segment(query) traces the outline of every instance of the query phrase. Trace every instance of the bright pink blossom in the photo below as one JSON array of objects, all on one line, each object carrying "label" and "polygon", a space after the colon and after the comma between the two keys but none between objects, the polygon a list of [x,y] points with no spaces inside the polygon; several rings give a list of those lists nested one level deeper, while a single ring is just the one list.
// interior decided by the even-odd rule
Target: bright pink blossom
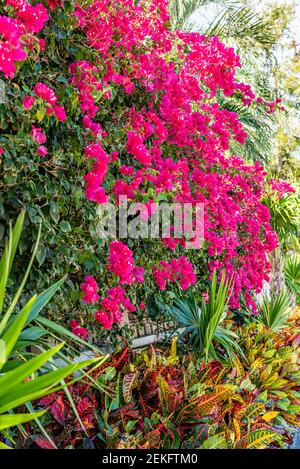
[{"label": "bright pink blossom", "polygon": [[49,18],[48,13],[45,7],[40,3],[32,7],[30,4],[23,2],[22,9],[16,9],[16,15],[23,21],[25,29],[30,33],[37,33],[43,29],[45,23]]},{"label": "bright pink blossom", "polygon": [[57,119],[62,122],[65,122],[67,117],[66,114],[65,109],[63,107],[59,106],[55,106],[53,109],[53,111]]},{"label": "bright pink blossom", "polygon": [[37,154],[41,156],[41,157],[45,157],[48,153],[48,151],[46,147],[42,145],[38,147],[37,150]]},{"label": "bright pink blossom", "polygon": [[103,310],[98,310],[100,311],[95,312],[94,317],[95,320],[101,324],[103,328],[108,330],[112,328],[113,322],[113,316],[105,311]]},{"label": "bright pink blossom", "polygon": [[97,295],[98,287],[96,280],[91,276],[86,276],[84,281],[81,285],[81,289],[84,293],[84,295],[82,299],[84,302],[88,304],[97,302],[99,298],[99,297],[98,293]]},{"label": "bright pink blossom", "polygon": [[51,105],[55,105],[57,102],[57,98],[55,92],[49,87],[43,83],[37,83],[34,87],[33,89],[34,93]]},{"label": "bright pink blossom", "polygon": [[34,105],[35,99],[35,97],[31,96],[25,96],[23,100],[23,105],[25,109],[32,109],[30,108]]},{"label": "bright pink blossom", "polygon": [[179,259],[172,259],[169,263],[165,261],[160,261],[160,267],[153,266],[153,275],[156,282],[160,290],[165,290],[167,282],[171,282],[172,283],[178,281],[182,289],[182,290],[186,290],[190,286],[196,284],[196,276],[193,270],[193,267],[189,260],[184,256],[180,256]]},{"label": "bright pink blossom", "polygon": [[136,308],[131,302],[129,298],[125,294],[125,290],[118,286],[107,290],[105,298],[104,297],[101,302],[101,305],[103,309],[96,312],[94,316],[95,320],[101,324],[104,329],[110,329],[114,323],[120,323],[122,319],[123,312],[134,312]]},{"label": "bright pink blossom", "polygon": [[80,326],[76,320],[71,320],[70,325],[70,326],[72,333],[86,340],[88,336],[88,330],[85,328]]},{"label": "bright pink blossom", "polygon": [[109,266],[109,270],[120,278],[119,283],[124,284],[132,284],[135,278],[133,273],[134,267],[133,254],[131,250],[125,244],[120,241],[114,241],[110,243]]},{"label": "bright pink blossom", "polygon": [[43,132],[41,128],[37,128],[33,125],[32,124],[32,129],[30,135],[40,144],[42,144],[46,142],[46,136],[44,132]]}]

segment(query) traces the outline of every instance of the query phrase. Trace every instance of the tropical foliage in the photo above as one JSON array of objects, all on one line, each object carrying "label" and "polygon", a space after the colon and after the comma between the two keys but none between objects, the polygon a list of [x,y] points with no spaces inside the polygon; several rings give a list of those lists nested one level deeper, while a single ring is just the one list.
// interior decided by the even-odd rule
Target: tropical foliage
[{"label": "tropical foliage", "polygon": [[213,344],[213,340],[223,347],[226,353],[232,358],[237,351],[241,352],[237,344],[237,336],[229,329],[220,325],[225,318],[228,311],[228,304],[230,296],[230,282],[226,281],[224,275],[218,285],[216,270],[213,275],[207,303],[203,297],[199,307],[192,293],[186,298],[176,299],[170,308],[172,321],[174,321],[180,331],[180,335],[186,338],[187,342],[191,345],[195,354],[206,361],[210,358],[216,357],[216,351]]},{"label": "tropical foliage", "polygon": [[291,293],[295,295],[296,299],[299,304],[300,288],[300,257],[296,254],[292,255],[288,255],[285,263],[284,270],[285,278],[287,286]]},{"label": "tropical foliage", "polygon": [[279,331],[284,325],[289,317],[289,297],[287,293],[282,291],[276,296],[272,293],[270,299],[266,296],[264,297],[263,302],[259,309],[259,318],[264,325],[274,331]]},{"label": "tropical foliage", "polygon": [[[14,312],[18,307],[18,301],[22,293],[33,262],[35,257],[40,235],[40,231],[25,275],[11,302],[7,306],[5,312],[5,292],[15,255],[21,235],[24,221],[24,212],[21,212],[13,229],[10,227],[10,237],[0,261],[0,365],[0,432],[10,427],[32,420],[37,420],[44,412],[20,413],[13,414],[13,410],[36,399],[49,394],[61,388],[61,384],[66,377],[71,376],[75,372],[100,361],[98,358],[64,366],[60,368],[56,367],[53,358],[65,345],[62,343],[30,358],[30,354],[26,353],[26,348],[32,344],[38,345],[38,339],[44,336],[45,332],[37,327],[31,327],[30,323],[40,312],[52,297],[59,284],[38,296],[33,296],[20,311]],[[39,376],[38,371],[43,372]],[[1,442],[1,446],[6,446]]]},{"label": "tropical foliage", "polygon": [[[123,448],[235,448],[262,449],[270,446],[284,448],[290,440],[290,426],[299,427],[299,371],[296,361],[299,354],[299,314],[296,313],[279,335],[258,324],[253,323],[236,331],[241,338],[240,342],[245,358],[241,359],[236,356],[231,363],[226,364],[213,360],[206,364],[191,355],[181,355],[173,338],[170,347],[164,350],[152,347],[138,353],[126,348],[114,353],[108,364],[102,366],[95,375],[106,387],[106,393],[97,394],[88,386],[74,385],[71,390],[87,429],[90,447]],[[52,421],[45,421],[46,428],[53,438],[61,433],[63,427],[65,436],[61,444],[75,447],[83,445],[84,434],[78,435],[78,425],[63,394],[59,393],[41,401],[42,407],[50,410]],[[40,436],[35,443],[44,448],[44,441]],[[291,328],[297,332],[290,336]]]}]

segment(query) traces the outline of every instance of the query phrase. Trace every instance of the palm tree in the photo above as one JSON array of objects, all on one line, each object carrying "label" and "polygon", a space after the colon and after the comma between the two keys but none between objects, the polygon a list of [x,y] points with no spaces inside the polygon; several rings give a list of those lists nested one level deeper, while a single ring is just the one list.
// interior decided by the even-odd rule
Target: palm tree
[{"label": "palm tree", "polygon": [[284,7],[284,11],[280,10],[281,21],[278,21],[278,17],[273,18],[272,14],[277,8],[269,9],[269,14],[260,14],[256,12],[247,0],[171,0],[169,8],[173,29],[180,29],[197,31],[207,36],[217,36],[224,42],[237,49],[239,53],[259,54],[263,51],[270,51],[274,45],[278,40],[290,19],[291,11],[291,7]]},{"label": "palm tree", "polygon": [[299,247],[300,220],[299,209],[299,195],[290,194],[277,198],[273,196],[268,196],[264,198],[263,202],[269,209],[271,217],[270,221],[272,227],[277,234],[279,239],[279,246],[270,254],[269,258],[271,266],[271,272],[270,287],[272,292],[279,294],[279,292],[283,290],[285,285],[284,268],[284,254]]},{"label": "palm tree", "polygon": [[[248,6],[247,0],[171,0],[170,11],[173,28],[186,30],[197,31],[209,37],[216,36],[227,45],[235,48],[236,52],[240,55],[243,66],[237,78],[241,81],[251,84],[257,94],[265,99],[271,101],[275,98],[274,87],[272,83],[272,71],[275,61],[272,49],[284,27],[285,23],[279,32],[274,27],[273,23],[268,16],[263,17]],[[266,162],[270,160],[270,148],[277,129],[277,115],[266,114],[264,109],[260,106],[244,107],[240,100],[233,96],[228,99],[220,95],[219,102],[224,108],[239,114],[239,118],[249,136],[243,146],[235,142],[231,142],[231,150],[233,154],[238,154],[247,161],[255,161]]]}]

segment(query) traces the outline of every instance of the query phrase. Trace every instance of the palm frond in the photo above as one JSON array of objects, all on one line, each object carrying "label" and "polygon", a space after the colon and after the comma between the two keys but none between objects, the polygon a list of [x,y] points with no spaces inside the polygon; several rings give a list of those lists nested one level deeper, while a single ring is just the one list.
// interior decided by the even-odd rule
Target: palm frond
[{"label": "palm frond", "polygon": [[175,29],[181,29],[185,23],[187,23],[194,13],[200,8],[209,4],[214,3],[225,4],[227,0],[218,0],[214,2],[211,0],[170,0],[169,10],[174,30]]},{"label": "palm frond", "polygon": [[263,202],[269,209],[271,217],[271,226],[278,235],[280,241],[284,244],[288,246],[290,236],[299,236],[300,230],[299,203],[298,196],[293,194],[288,194],[279,198],[269,195],[264,198]]},{"label": "palm frond", "polygon": [[238,155],[246,161],[251,161],[267,162],[270,157],[270,146],[276,130],[276,120],[275,116],[270,114],[266,117],[264,110],[258,106],[254,108],[252,107],[244,106],[240,100],[231,98],[230,100],[220,96],[220,103],[221,107],[231,112],[237,113],[247,135],[244,145],[242,145],[235,141],[231,141],[230,148],[232,154]]},{"label": "palm frond", "polygon": [[231,6],[226,6],[209,26],[205,32],[206,36],[217,36],[223,40],[230,40],[238,48],[248,49],[253,48],[267,49],[271,47],[276,39],[272,31],[270,24],[266,21],[251,8],[237,2],[236,4]]},{"label": "palm frond", "polygon": [[[264,18],[252,8],[248,6],[242,1],[218,0],[173,0],[170,4],[170,12],[174,28],[182,28],[186,30],[198,31],[208,37],[217,36],[223,41],[228,43],[236,48],[253,52],[255,49],[265,50],[269,50],[275,42],[276,37],[273,31],[272,26],[268,20]],[[205,22],[199,20],[195,15],[197,11],[201,19],[207,13],[208,5],[214,13],[212,20]]]}]

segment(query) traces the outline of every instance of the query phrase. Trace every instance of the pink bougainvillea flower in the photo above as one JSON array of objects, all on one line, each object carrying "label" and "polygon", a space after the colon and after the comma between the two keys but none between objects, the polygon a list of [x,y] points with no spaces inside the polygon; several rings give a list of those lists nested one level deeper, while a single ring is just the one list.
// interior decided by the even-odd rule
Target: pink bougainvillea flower
[{"label": "pink bougainvillea flower", "polygon": [[23,100],[23,105],[25,109],[32,109],[30,108],[34,105],[35,101],[35,97],[31,96],[25,96]]},{"label": "pink bougainvillea flower", "polygon": [[5,42],[2,43],[0,43],[0,69],[4,74],[5,78],[13,78],[15,74],[16,70],[15,62],[20,62],[26,60],[27,54],[23,49],[19,48],[12,48]]},{"label": "pink bougainvillea flower", "polygon": [[80,326],[76,320],[71,320],[70,325],[70,326],[72,333],[78,336],[84,338],[82,339],[87,339],[88,335],[88,330],[85,328]]},{"label": "pink bougainvillea flower", "polygon": [[82,120],[83,125],[92,133],[94,137],[98,137],[96,136],[100,135],[104,136],[105,133],[104,133],[102,128],[100,124],[96,122],[93,121],[90,117],[86,115]]},{"label": "pink bougainvillea flower", "polygon": [[133,252],[125,244],[120,241],[114,241],[110,243],[109,266],[109,270],[120,278],[119,283],[124,284],[131,284],[135,281],[134,269]]},{"label": "pink bougainvillea flower", "polygon": [[20,25],[15,19],[4,16],[0,16],[0,35],[1,39],[0,44],[0,69],[4,74],[5,78],[13,78],[15,74],[16,70],[15,62],[20,62],[25,60],[27,56],[27,52],[24,50],[24,46],[21,41],[21,37],[24,32],[24,30],[21,23]]},{"label": "pink bougainvillea flower", "polygon": [[124,311],[131,313],[136,310],[135,306],[131,303],[130,299],[125,295],[125,290],[119,286],[111,288],[106,292],[106,296],[101,300],[101,305],[103,309],[96,312],[94,316],[95,320],[101,324],[104,329],[111,329],[113,324],[121,322],[123,315]]},{"label": "pink bougainvillea flower", "polygon": [[15,13],[23,22],[26,30],[31,33],[37,33],[43,29],[45,23],[49,18],[47,10],[44,6],[40,3],[34,6],[32,6],[28,3],[23,2],[22,9],[16,9]]},{"label": "pink bougainvillea flower", "polygon": [[86,183],[85,195],[87,199],[88,200],[93,201],[100,205],[108,202],[108,198],[105,192],[105,189],[99,185],[102,183],[102,179],[98,175],[93,173],[94,172],[91,172],[84,176],[85,180],[87,184]]},{"label": "pink bougainvillea flower", "polygon": [[33,89],[34,93],[40,97],[51,105],[55,105],[56,104],[58,99],[56,96],[55,92],[49,87],[43,83],[37,83],[34,87]]},{"label": "pink bougainvillea flower", "polygon": [[53,106],[53,111],[57,119],[62,122],[65,122],[67,118],[66,113],[64,108],[60,106],[55,106],[54,108]]},{"label": "pink bougainvillea flower", "polygon": [[[239,158],[230,154],[231,141],[245,144],[247,135],[237,113],[223,108],[219,103],[219,94],[230,98],[234,93],[244,106],[260,106],[266,113],[273,113],[281,104],[279,99],[269,103],[255,95],[250,85],[238,82],[236,70],[241,66],[239,57],[233,49],[222,44],[218,37],[207,38],[196,32],[169,30],[168,0],[91,0],[87,2],[74,2],[73,18],[80,36],[82,48],[87,47],[91,61],[79,60],[68,66],[68,85],[76,95],[72,116],[76,116],[76,133],[86,158],[85,193],[87,200],[103,205],[111,200],[118,204],[122,195],[133,201],[146,200],[147,210],[140,215],[146,219],[154,216],[155,206],[152,201],[170,199],[176,203],[205,204],[204,233],[209,275],[216,269],[234,277],[233,292],[229,302],[232,307],[239,307],[241,299],[256,312],[252,295],[261,289],[264,280],[268,280],[270,269],[268,255],[279,243],[270,223],[270,212],[261,202],[265,194],[270,192],[279,198],[293,190],[287,184],[277,181],[268,181],[263,167],[258,164],[249,165]],[[7,78],[14,78],[18,65],[29,57],[33,62],[45,47],[45,40],[35,36],[44,26],[53,9],[62,4],[61,0],[35,1],[33,6],[28,0],[7,0],[3,11],[12,17],[0,16],[0,72]],[[186,238],[173,237],[162,238],[161,252],[165,259],[150,259],[154,280],[159,289],[164,290],[176,281],[184,291],[196,283],[196,276],[189,252],[182,256],[182,251],[187,247]],[[146,279],[143,267],[135,267],[133,250],[120,241],[114,241],[109,248],[108,271],[113,274],[115,284],[133,285],[136,281],[139,290]],[[121,321],[124,312],[133,312],[135,308],[123,289],[118,285],[106,293],[97,316],[101,324],[108,329]],[[42,107],[46,109],[46,116],[55,116],[58,121],[65,122],[67,117],[63,106],[68,98],[62,93],[65,102],[59,107],[56,91],[63,87],[48,75],[53,89],[41,82],[34,85],[35,101],[33,96],[24,96],[23,105],[26,110],[43,100]],[[37,152],[42,157],[47,154],[46,137],[42,129],[32,126],[31,135],[39,145]],[[91,291],[84,292],[87,299],[96,298],[97,292],[91,285]],[[45,126],[53,126],[53,119],[45,118]],[[169,258],[172,253],[179,253],[177,258]],[[39,64],[45,65],[44,56]]]},{"label": "pink bougainvillea flower", "polygon": [[134,278],[137,283],[143,283],[144,281],[144,267],[135,267],[132,272],[133,272]]},{"label": "pink bougainvillea flower", "polygon": [[134,168],[131,166],[127,166],[123,164],[119,169],[120,173],[124,175],[133,175],[134,173]]},{"label": "pink bougainvillea flower", "polygon": [[38,38],[39,45],[41,53],[42,52],[44,52],[46,47],[46,43],[45,39],[41,38]]},{"label": "pink bougainvillea flower", "polygon": [[37,128],[33,125],[32,124],[32,129],[30,135],[40,144],[42,144],[46,142],[46,136],[44,132],[43,132],[41,128]]},{"label": "pink bougainvillea flower", "polygon": [[37,150],[38,155],[42,156],[40,157],[45,157],[48,153],[48,151],[46,147],[42,145],[38,147]]},{"label": "pink bougainvillea flower", "polygon": [[143,165],[149,165],[151,162],[151,155],[144,144],[143,143],[143,139],[141,135],[133,132],[129,132],[127,136],[127,151],[132,155]]},{"label": "pink bougainvillea flower", "polygon": [[81,285],[81,289],[84,293],[84,295],[82,299],[84,302],[88,304],[97,302],[99,298],[99,297],[98,293],[97,295],[98,287],[96,280],[91,276],[86,276],[84,281]]},{"label": "pink bougainvillea flower", "polygon": [[268,182],[272,191],[272,193],[280,199],[281,198],[285,195],[288,194],[295,193],[295,189],[291,186],[291,184],[286,181],[280,180],[276,180],[272,179],[268,181]]},{"label": "pink bougainvillea flower", "polygon": [[96,143],[92,143],[85,148],[85,156],[89,159],[94,159],[107,165],[109,162],[109,157],[100,144]]},{"label": "pink bougainvillea flower", "polygon": [[112,328],[113,322],[113,316],[105,311],[101,310],[95,312],[94,316],[95,320],[101,324],[103,328],[108,330]]},{"label": "pink bougainvillea flower", "polygon": [[115,152],[111,152],[110,155],[111,161],[114,162],[118,160],[119,154],[117,151],[113,151]]},{"label": "pink bougainvillea flower", "polygon": [[165,261],[160,261],[160,267],[153,266],[153,275],[156,282],[160,290],[165,290],[167,282],[172,283],[178,281],[182,289],[182,290],[186,290],[190,285],[194,285],[196,282],[196,276],[193,270],[193,267],[190,261],[184,256],[180,256],[179,259],[172,259],[169,263]]}]

